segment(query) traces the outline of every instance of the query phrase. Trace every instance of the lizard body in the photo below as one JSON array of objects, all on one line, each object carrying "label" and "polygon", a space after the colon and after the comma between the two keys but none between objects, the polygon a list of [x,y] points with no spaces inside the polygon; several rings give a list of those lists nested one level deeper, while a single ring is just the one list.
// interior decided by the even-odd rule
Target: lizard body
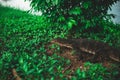
[{"label": "lizard body", "polygon": [[82,38],[78,39],[63,39],[57,38],[59,39],[55,39],[50,42],[60,45],[61,46],[62,46],[73,49],[81,51],[92,54],[94,55],[94,59],[99,57],[100,55],[104,55],[105,57],[109,57],[111,59],[115,61],[120,62],[120,50],[114,48],[110,46],[106,43],[100,42],[100,41],[85,39]]}]

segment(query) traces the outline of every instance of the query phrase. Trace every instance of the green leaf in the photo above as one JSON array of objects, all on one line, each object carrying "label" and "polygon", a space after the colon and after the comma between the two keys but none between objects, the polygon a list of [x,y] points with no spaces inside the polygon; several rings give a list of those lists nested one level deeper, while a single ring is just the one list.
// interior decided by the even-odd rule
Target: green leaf
[{"label": "green leaf", "polygon": [[52,0],[53,4],[54,5],[58,5],[58,0]]},{"label": "green leaf", "polygon": [[82,78],[86,78],[86,74],[83,70],[82,73]]},{"label": "green leaf", "polygon": [[50,80],[55,80],[54,76],[53,78],[52,76]]},{"label": "green leaf", "polygon": [[26,73],[29,74],[30,74],[34,72],[35,70],[36,69],[31,69]]},{"label": "green leaf", "polygon": [[73,80],[78,80],[77,77],[74,76],[70,79]]},{"label": "green leaf", "polygon": [[64,16],[60,16],[60,18],[59,16],[57,20],[60,21],[58,22],[65,21],[65,17]]},{"label": "green leaf", "polygon": [[68,30],[69,30],[74,26],[72,25],[76,25],[77,24],[75,20],[71,18],[70,17],[68,23],[67,21]]},{"label": "green leaf", "polygon": [[28,70],[28,66],[26,61],[23,65],[23,69],[27,74]]},{"label": "green leaf", "polygon": [[23,58],[24,57],[20,57],[19,59],[19,63],[22,64],[24,63]]},{"label": "green leaf", "polygon": [[86,20],[86,24],[85,28],[87,29],[87,28],[91,27],[91,22],[88,20]]},{"label": "green leaf", "polygon": [[46,0],[47,3],[50,3],[50,0]]},{"label": "green leaf", "polygon": [[74,7],[76,8],[72,8],[69,12],[70,15],[79,15],[83,12],[82,11],[80,7]]},{"label": "green leaf", "polygon": [[87,1],[83,3],[83,7],[86,9],[87,9],[91,6],[91,2],[89,0],[87,3]]},{"label": "green leaf", "polygon": [[80,68],[78,68],[76,72],[78,74],[82,73],[81,72]]},{"label": "green leaf", "polygon": [[1,71],[3,64],[3,62],[0,58],[0,69]]},{"label": "green leaf", "polygon": [[47,70],[50,72],[52,72],[54,68],[55,67],[51,67]]}]

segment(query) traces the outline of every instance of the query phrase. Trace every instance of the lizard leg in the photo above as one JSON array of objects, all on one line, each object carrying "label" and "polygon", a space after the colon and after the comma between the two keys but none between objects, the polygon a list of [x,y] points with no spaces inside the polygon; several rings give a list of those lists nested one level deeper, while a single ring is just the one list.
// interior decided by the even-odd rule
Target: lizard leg
[{"label": "lizard leg", "polygon": [[101,49],[100,49],[96,51],[95,55],[93,55],[92,59],[89,61],[94,63],[97,62],[98,62],[98,58],[102,55],[101,53]]}]

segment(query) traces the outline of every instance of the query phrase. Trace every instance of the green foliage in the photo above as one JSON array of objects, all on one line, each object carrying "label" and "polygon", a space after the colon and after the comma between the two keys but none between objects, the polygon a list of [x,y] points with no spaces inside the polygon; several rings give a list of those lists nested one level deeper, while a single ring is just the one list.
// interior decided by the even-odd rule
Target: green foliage
[{"label": "green foliage", "polygon": [[114,76],[116,75],[119,75],[119,71],[117,70],[115,70],[111,73],[108,72],[110,71],[106,70],[108,69],[104,67],[100,64],[92,64],[88,62],[86,62],[84,66],[85,67],[84,70],[80,70],[79,68],[75,71],[74,76],[73,75],[72,80],[120,80]]},{"label": "green foliage", "polygon": [[[67,37],[69,33],[68,31],[72,29],[72,26],[77,26],[78,23],[74,17],[70,17],[66,18],[65,16],[61,14],[56,21],[57,22],[51,22],[51,20],[47,17],[43,15],[44,16],[33,16],[24,12],[18,11],[20,10],[8,9],[10,8],[0,6],[0,77],[1,75],[0,80],[7,80],[10,78],[11,72],[12,69],[15,68],[21,78],[27,80],[50,80],[48,79],[54,80],[59,79],[63,80],[67,80],[66,76],[67,74],[68,73],[63,74],[62,71],[63,70],[65,65],[69,65],[69,60],[63,58],[55,54],[51,56],[47,56],[46,46],[50,40],[51,40],[58,37],[62,38],[66,38]],[[108,75],[105,68],[104,68],[100,65],[90,65],[90,67],[88,71],[82,71],[78,69],[72,77],[73,80],[75,79],[75,80],[79,78],[80,77],[84,79],[89,78],[94,79],[94,77],[101,78],[97,80],[105,79],[103,78]],[[105,22],[102,19],[101,25],[102,27],[102,25],[107,26],[103,29],[106,31],[103,35],[101,31],[100,37],[107,33],[109,33],[105,36],[104,35],[106,42],[111,42],[115,41],[114,43],[119,41],[116,39],[120,39],[120,37],[118,37],[120,34],[118,25],[114,25],[113,23]],[[81,8],[77,7],[74,8],[69,13],[70,15],[74,15],[78,16],[82,14],[82,12]],[[94,33],[91,33],[92,36],[90,36],[86,33],[87,34],[82,34],[82,38],[83,37],[89,36],[91,38],[100,39],[99,36],[94,35]],[[52,48],[57,47],[57,49],[54,53],[55,53],[59,50],[59,46],[53,45],[49,48]],[[53,1],[57,1],[51,4],[57,5],[62,1],[56,0]],[[77,33],[72,36],[76,38],[81,36],[81,35],[77,34]],[[89,7],[90,6],[85,3],[84,4],[85,9]],[[83,21],[84,22],[89,26],[90,22],[88,20],[87,22]],[[110,36],[106,37],[108,34]],[[92,72],[96,74],[93,75]],[[110,74],[114,71],[111,71]],[[109,28],[106,27],[110,26]],[[97,70],[98,72],[94,71]],[[103,76],[104,71],[105,73]]]},{"label": "green foliage", "polygon": [[46,17],[50,18],[51,22],[54,22],[56,25],[56,27],[60,27],[66,29],[64,30],[68,30],[72,29],[71,31],[76,33],[78,29],[81,33],[85,30],[90,30],[91,32],[91,29],[95,29],[96,30],[100,28],[100,29],[105,27],[103,26],[101,26],[101,21],[111,19],[109,18],[113,17],[107,14],[108,9],[110,9],[112,5],[113,4],[119,0],[98,0],[94,1],[88,0],[87,1],[81,0],[75,0],[77,1],[69,0],[65,1],[67,0],[31,0],[31,5],[35,10],[42,11],[43,15],[48,16]]},{"label": "green foliage", "polygon": [[73,38],[79,38],[80,37],[85,38],[89,38],[104,42],[108,43],[112,46],[116,47],[120,47],[120,35],[119,37],[120,33],[120,30],[119,32],[120,28],[120,24],[114,24],[114,23],[110,21],[102,20],[99,26],[101,27],[99,27],[96,29],[97,28],[92,28],[84,30],[85,31],[80,32],[78,28],[77,32],[73,32],[69,35],[72,35]]},{"label": "green foliage", "polygon": [[[46,54],[46,50],[45,46],[51,39],[59,37],[64,37],[65,34],[60,32],[61,31],[59,28],[55,29],[54,26],[51,25],[49,21],[47,21],[47,18],[43,16],[34,16],[30,15],[25,12],[20,12],[22,11],[10,9],[6,7],[0,7],[0,13],[2,13],[2,15],[0,15],[0,55],[0,75],[3,77],[0,77],[0,80],[8,80],[9,76],[10,77],[12,69],[15,68],[21,77],[26,80],[34,80],[49,79],[63,78],[64,76],[64,74],[62,74],[63,66],[66,64],[68,64],[66,59],[62,58],[57,55],[49,56]],[[7,13],[11,12],[11,14],[9,14]],[[5,16],[4,14],[5,12]]]},{"label": "green foliage", "polygon": [[61,33],[63,33],[64,32],[67,36],[69,38],[78,38],[82,37],[87,38],[91,38],[97,40],[101,40],[110,44],[111,45],[116,46],[118,47],[120,42],[118,37],[120,33],[119,34],[119,29],[118,29],[120,25],[117,25],[112,22],[111,21],[111,17],[113,17],[113,16],[107,13],[108,9],[111,9],[112,4],[116,3],[119,0],[98,0],[94,1],[88,0],[87,1],[81,0],[75,0],[77,1],[69,0],[35,0],[31,0],[31,5],[35,10],[42,11],[43,15],[45,15],[46,16],[50,23],[50,25],[54,26],[54,28],[61,29]]}]

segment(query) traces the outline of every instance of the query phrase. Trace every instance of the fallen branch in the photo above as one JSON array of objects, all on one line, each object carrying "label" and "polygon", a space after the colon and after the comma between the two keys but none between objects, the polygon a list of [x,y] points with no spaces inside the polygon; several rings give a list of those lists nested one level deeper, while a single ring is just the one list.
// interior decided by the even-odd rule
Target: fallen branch
[{"label": "fallen branch", "polygon": [[15,80],[22,80],[18,74],[17,75],[16,69],[13,68],[12,71],[13,77],[14,75]]}]

